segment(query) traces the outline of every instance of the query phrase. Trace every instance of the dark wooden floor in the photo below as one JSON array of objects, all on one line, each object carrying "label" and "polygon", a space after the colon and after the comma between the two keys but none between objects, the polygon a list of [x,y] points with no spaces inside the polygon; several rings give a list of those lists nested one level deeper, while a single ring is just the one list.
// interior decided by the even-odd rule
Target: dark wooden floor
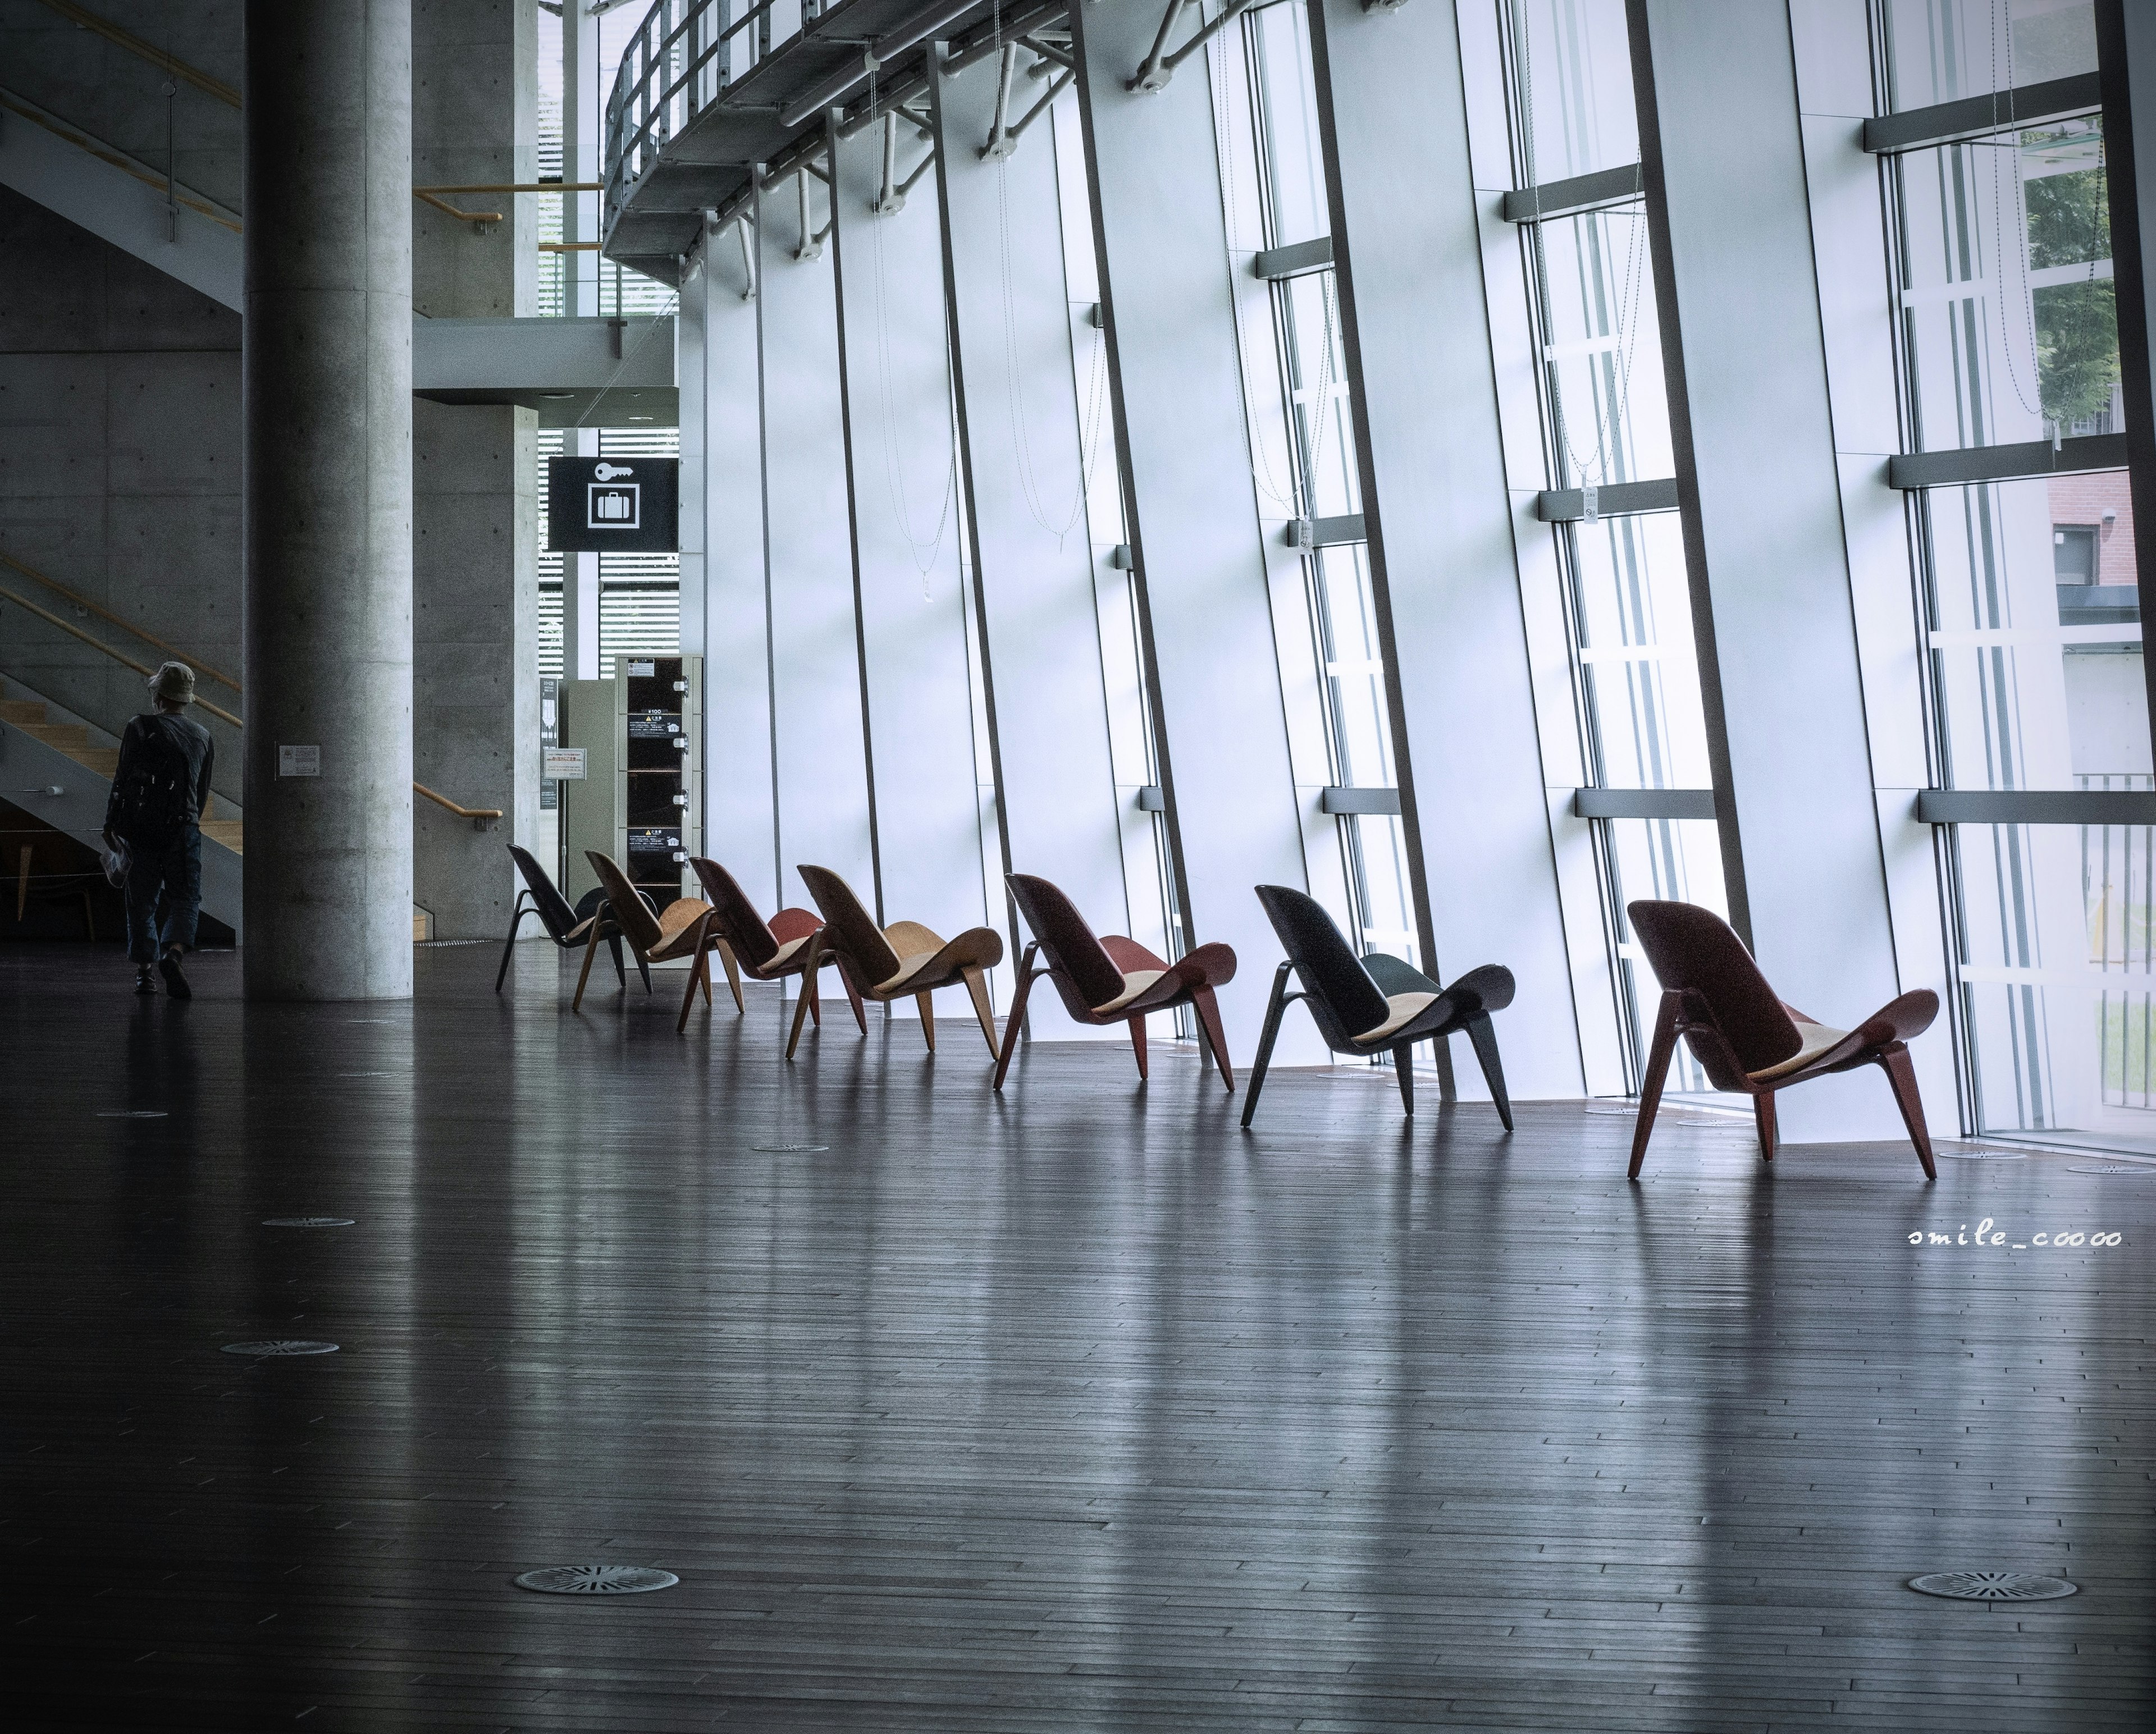
[{"label": "dark wooden floor", "polygon": [[[501,1000],[490,948],[424,948],[412,1005],[243,1008],[231,956],[199,959],[193,1003],[132,1000],[116,953],[55,945],[0,951],[4,1193],[0,1198],[0,1721],[20,1729],[1230,1731],[1398,1728],[2143,1730],[2156,1726],[2156,1449],[2149,1380],[2156,1179],[2071,1173],[2072,1157],[1943,1163],[1929,1188],[1905,1147],[1792,1149],[1768,1171],[1741,1123],[1671,1121],[1638,1188],[1622,1180],[1630,1122],[1616,1106],[1524,1105],[1510,1139],[1485,1107],[1403,1119],[1389,1083],[1350,1072],[1278,1074],[1253,1136],[1194,1060],[1166,1054],[1141,1090],[1122,1048],[1037,1049],[1002,1101],[955,1007],[932,1065],[913,1024],[831,1027],[788,1072],[773,993],[674,1034],[671,996],[562,1009],[552,949],[526,947]],[[1995,1610],[1913,1595],[1908,1576],[1957,1567],[2055,1570],[2082,1585],[2071,1600]],[[591,1560],[665,1566],[679,1588],[608,1601],[532,1596],[510,1582],[531,1567]],[[1989,1218],[2010,1234],[2118,1229],[2118,1249],[1910,1249],[1907,1236]],[[335,1357],[249,1363],[220,1345],[276,1336],[334,1339]],[[264,1228],[294,1213],[356,1217],[336,1231]]]}]

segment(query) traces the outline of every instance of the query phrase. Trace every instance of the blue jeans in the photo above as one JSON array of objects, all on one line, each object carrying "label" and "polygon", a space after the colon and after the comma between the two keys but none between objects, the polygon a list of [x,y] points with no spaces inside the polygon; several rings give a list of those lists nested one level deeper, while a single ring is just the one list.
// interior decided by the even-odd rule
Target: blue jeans
[{"label": "blue jeans", "polygon": [[[167,947],[177,945],[192,949],[196,937],[201,894],[201,834],[198,824],[189,822],[173,837],[151,844],[129,841],[130,863],[125,889],[129,960],[142,967],[156,963]],[[157,917],[160,890],[163,892],[165,911],[161,931]]]}]

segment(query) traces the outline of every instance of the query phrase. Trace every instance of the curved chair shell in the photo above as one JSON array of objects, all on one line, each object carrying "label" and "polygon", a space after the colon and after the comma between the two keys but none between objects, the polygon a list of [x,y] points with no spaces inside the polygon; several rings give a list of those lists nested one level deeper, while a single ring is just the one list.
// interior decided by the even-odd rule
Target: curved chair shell
[{"label": "curved chair shell", "polygon": [[[1289,955],[1278,969],[1242,1117],[1242,1125],[1250,1126],[1286,1004],[1302,998],[1327,1046],[1336,1052],[1369,1055],[1383,1050],[1392,1053],[1404,1107],[1413,1113],[1412,1047],[1421,1039],[1440,1040],[1460,1030],[1467,1033],[1507,1131],[1514,1125],[1491,1015],[1511,1004],[1516,987],[1510,970],[1492,964],[1471,970],[1445,988],[1395,957],[1373,952],[1358,959],[1327,911],[1307,894],[1286,886],[1260,885],[1255,892]],[[1291,974],[1303,984],[1299,991],[1289,992]]]},{"label": "curved chair shell", "polygon": [[1929,1028],[1940,1009],[1937,994],[1925,988],[1901,995],[1850,1031],[1826,1025],[1779,1000],[1734,930],[1708,910],[1679,902],[1641,899],[1627,906],[1632,929],[1664,990],[1641,1088],[1629,1177],[1639,1177],[1676,1040],[1682,1038],[1716,1089],[1752,1096],[1763,1159],[1772,1162],[1777,1146],[1775,1093],[1814,1078],[1876,1064],[1886,1071],[1906,1128],[1928,1178],[1936,1178],[1935,1163],[1907,1043]]},{"label": "curved chair shell", "polygon": [[[501,991],[521,922],[527,915],[536,915],[549,938],[560,950],[575,949],[595,936],[608,944],[619,979],[625,987],[625,973],[619,934],[602,896],[599,907],[586,914],[571,908],[544,869],[529,851],[511,843],[506,846],[524,885],[516,900],[495,986],[497,993]],[[595,936],[592,923],[598,924]]]},{"label": "curved chair shell", "polygon": [[[642,966],[685,957],[693,962],[677,1023],[677,1034],[683,1029],[700,983],[708,1008],[711,998],[707,971],[701,967],[703,952],[719,944],[709,905],[700,900],[679,898],[658,912],[617,864],[601,852],[587,850],[586,856],[606,894],[614,921]],[[596,937],[588,948],[572,1010],[578,1010],[596,944]]]},{"label": "curved chair shell", "polygon": [[[883,1003],[910,995],[918,1003],[925,1039],[932,1054],[935,1047],[932,995],[937,988],[964,984],[992,1055],[998,1046],[984,972],[1004,961],[1002,936],[986,926],[969,929],[947,941],[921,924],[902,920],[880,929],[844,878],[825,868],[803,864],[798,868],[824,922],[810,937],[806,970],[813,973],[826,954],[834,955],[850,993]],[[793,1058],[808,1008],[805,994],[793,1021],[786,1056]]]},{"label": "curved chair shell", "polygon": [[[810,1017],[821,1026],[818,973],[808,969],[808,940],[825,925],[814,913],[798,908],[781,909],[767,924],[732,874],[721,864],[707,858],[690,858],[711,905],[717,947],[739,1013],[745,1010],[739,972],[744,967],[760,981],[778,981],[789,976],[800,976]],[[845,986],[856,1020],[865,1032],[867,1026],[861,1003],[849,981]],[[818,965],[837,961],[834,953],[821,953]],[[708,972],[708,961],[701,955],[698,967]]]},{"label": "curved chair shell", "polygon": [[[993,1088],[1002,1089],[1021,1030],[1033,980],[1047,973],[1072,1019],[1079,1023],[1101,1027],[1120,1020],[1128,1023],[1141,1080],[1148,1076],[1144,1018],[1186,1003],[1193,1007],[1228,1090],[1235,1087],[1214,991],[1233,979],[1237,962],[1232,948],[1217,942],[1195,947],[1172,965],[1125,936],[1096,936],[1070,898],[1053,883],[1033,875],[1006,875],[1007,885],[1034,939],[1026,948],[994,1077]],[[1045,966],[1034,967],[1035,955],[1045,957]]]}]

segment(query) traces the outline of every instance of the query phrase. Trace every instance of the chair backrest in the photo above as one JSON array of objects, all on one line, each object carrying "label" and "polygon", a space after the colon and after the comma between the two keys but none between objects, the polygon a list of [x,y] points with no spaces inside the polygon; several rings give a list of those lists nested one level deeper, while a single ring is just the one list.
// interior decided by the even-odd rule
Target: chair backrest
[{"label": "chair backrest", "polygon": [[1629,904],[1627,912],[1632,929],[1664,990],[1691,992],[1705,1000],[1743,1070],[1749,1074],[1794,1055],[1803,1044],[1796,1025],[1736,933],[1719,917],[1705,909],[1682,902],[1643,900]]},{"label": "chair backrest", "polygon": [[639,957],[660,943],[660,925],[637,890],[615,863],[599,851],[586,850],[587,858],[605,890],[617,924]]},{"label": "chair backrest", "polygon": [[1009,874],[1005,881],[1028,926],[1040,945],[1059,992],[1074,1018],[1086,1018],[1094,1007],[1105,1004],[1123,992],[1124,977],[1069,897],[1052,883],[1032,875]]},{"label": "chair backrest", "polygon": [[1330,1046],[1352,1052],[1352,1038],[1383,1023],[1390,1011],[1386,998],[1324,908],[1308,895],[1284,886],[1259,885],[1255,890],[1306,990],[1311,994],[1312,1014]]},{"label": "chair backrest", "polygon": [[506,847],[531,895],[537,915],[551,936],[557,941],[564,941],[579,920],[542,865],[529,851],[511,843]]},{"label": "chair backrest", "polygon": [[779,945],[771,929],[729,871],[722,864],[706,858],[690,857],[690,865],[695,870],[716,914],[716,925],[719,934],[743,963],[759,971],[775,956]]},{"label": "chair backrest", "polygon": [[850,887],[839,875],[822,867],[803,864],[797,867],[825,922],[824,945],[846,962],[858,988],[867,989],[891,977],[899,969],[899,959],[885,935]]}]

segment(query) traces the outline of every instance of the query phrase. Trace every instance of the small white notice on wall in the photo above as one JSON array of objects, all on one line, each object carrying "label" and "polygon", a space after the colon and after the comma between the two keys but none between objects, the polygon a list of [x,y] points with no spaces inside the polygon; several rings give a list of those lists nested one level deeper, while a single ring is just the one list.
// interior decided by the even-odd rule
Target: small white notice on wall
[{"label": "small white notice on wall", "polygon": [[313,777],[321,775],[321,748],[317,745],[280,745],[278,748],[278,777]]},{"label": "small white notice on wall", "polygon": [[581,747],[550,747],[542,750],[542,780],[588,780],[588,749]]},{"label": "small white notice on wall", "polygon": [[649,678],[655,675],[655,662],[652,660],[642,660],[630,659],[628,664],[628,673],[632,678],[643,677]]}]

